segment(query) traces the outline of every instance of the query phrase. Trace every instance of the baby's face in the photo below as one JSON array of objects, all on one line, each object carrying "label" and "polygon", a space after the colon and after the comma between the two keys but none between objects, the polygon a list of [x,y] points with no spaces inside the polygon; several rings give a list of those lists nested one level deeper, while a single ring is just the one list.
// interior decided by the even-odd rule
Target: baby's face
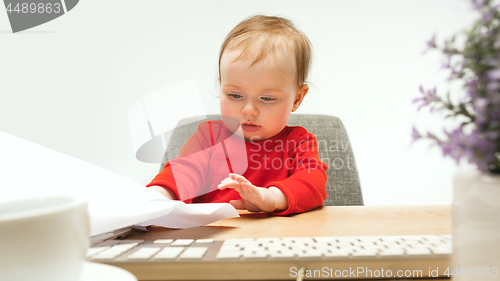
[{"label": "baby's face", "polygon": [[285,127],[291,112],[296,110],[308,90],[307,85],[300,88],[295,81],[297,76],[294,60],[283,60],[263,59],[251,66],[251,60],[243,59],[233,62],[240,52],[226,49],[221,59],[221,88],[220,99],[221,115],[233,117],[239,120],[242,128],[245,139],[254,141],[263,140],[275,136]]}]

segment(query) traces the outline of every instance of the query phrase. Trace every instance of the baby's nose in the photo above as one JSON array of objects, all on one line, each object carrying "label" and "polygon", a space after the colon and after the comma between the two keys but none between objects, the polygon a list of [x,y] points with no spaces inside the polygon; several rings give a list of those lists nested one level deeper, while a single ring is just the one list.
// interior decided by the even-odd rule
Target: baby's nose
[{"label": "baby's nose", "polygon": [[257,116],[259,113],[258,109],[253,103],[249,102],[250,103],[246,103],[242,110],[242,114],[244,115],[251,116]]}]

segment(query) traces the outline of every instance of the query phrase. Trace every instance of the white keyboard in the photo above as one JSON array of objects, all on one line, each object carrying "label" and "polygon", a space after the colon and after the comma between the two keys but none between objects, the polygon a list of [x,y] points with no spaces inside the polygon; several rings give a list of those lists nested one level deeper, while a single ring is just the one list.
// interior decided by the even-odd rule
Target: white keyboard
[{"label": "white keyboard", "polygon": [[[344,268],[366,268],[367,273],[370,265],[375,270],[387,269],[408,271],[421,269],[423,277],[429,274],[431,268],[449,266],[449,258],[452,251],[451,235],[419,235],[417,236],[374,236],[340,237],[265,238],[229,239],[222,241],[210,239],[160,239],[153,241],[131,240],[111,240],[95,243],[88,251],[87,256],[90,261],[105,263],[118,266],[130,271],[140,279],[155,280],[155,278],[161,280],[178,279],[180,275],[185,279],[201,279],[221,271],[225,274],[211,279],[284,279],[292,277],[301,268],[325,271],[325,265],[333,276],[339,269],[341,273]],[[278,273],[264,276],[252,274],[244,268],[266,268],[273,264],[285,268]],[[179,275],[171,273],[176,269]],[[190,270],[192,276],[186,277]],[[206,271],[202,274],[199,270]]]}]

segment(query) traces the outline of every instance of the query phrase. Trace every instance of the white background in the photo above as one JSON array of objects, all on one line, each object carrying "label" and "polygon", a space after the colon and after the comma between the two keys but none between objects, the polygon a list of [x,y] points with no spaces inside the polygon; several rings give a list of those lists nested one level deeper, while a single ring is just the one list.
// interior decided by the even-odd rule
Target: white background
[{"label": "white background", "polygon": [[[347,128],[358,166],[365,205],[436,204],[451,204],[452,177],[457,165],[452,160],[443,158],[440,151],[424,141],[410,145],[411,128],[414,124],[422,130],[442,130],[442,117],[430,115],[427,109],[417,113],[410,101],[419,96],[418,87],[421,83],[427,88],[438,84],[438,91],[446,89],[446,73],[438,71],[441,57],[436,53],[421,55],[427,41],[435,32],[439,42],[468,27],[477,16],[467,9],[467,1],[451,0],[262,1],[177,1],[83,0],[65,16],[23,32],[12,34],[6,12],[0,12],[0,130],[92,163],[144,185],[158,173],[159,164],[144,164],[135,159],[128,128],[128,110],[131,105],[146,95],[161,88],[192,78],[196,79],[206,114],[219,113],[217,78],[218,51],[225,36],[238,22],[253,14],[279,15],[291,19],[309,38],[313,45],[314,56],[310,91],[297,113],[329,114],[339,117]],[[30,170],[44,164],[25,159],[27,178]]]}]

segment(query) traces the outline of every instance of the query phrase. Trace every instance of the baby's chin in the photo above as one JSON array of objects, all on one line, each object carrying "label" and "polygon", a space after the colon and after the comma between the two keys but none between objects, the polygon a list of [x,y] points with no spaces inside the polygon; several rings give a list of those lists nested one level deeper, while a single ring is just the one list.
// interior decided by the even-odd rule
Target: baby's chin
[{"label": "baby's chin", "polygon": [[265,136],[258,134],[260,135],[252,134],[247,134],[249,135],[245,135],[244,139],[247,141],[254,142],[262,141],[268,139],[272,137],[273,136]]}]

